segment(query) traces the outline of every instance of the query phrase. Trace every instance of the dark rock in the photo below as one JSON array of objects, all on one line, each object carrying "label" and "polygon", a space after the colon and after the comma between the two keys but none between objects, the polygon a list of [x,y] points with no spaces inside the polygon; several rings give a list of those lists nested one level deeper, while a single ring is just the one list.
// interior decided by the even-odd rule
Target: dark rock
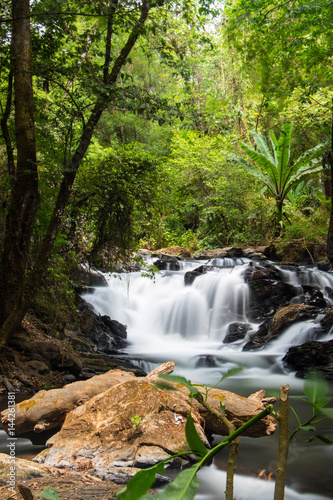
[{"label": "dark rock", "polygon": [[201,275],[206,273],[207,271],[207,266],[201,266],[191,271],[186,272],[184,276],[184,279],[185,285],[192,285],[196,277],[201,276]]},{"label": "dark rock", "polygon": [[41,361],[35,360],[31,360],[24,364],[27,366],[31,369],[38,372],[39,373],[44,374],[42,373],[47,373],[50,369],[50,367],[43,362]]},{"label": "dark rock", "polygon": [[198,367],[215,367],[217,366],[216,359],[214,356],[210,355],[201,355],[197,361],[195,366]]},{"label": "dark rock", "polygon": [[86,268],[79,265],[74,272],[72,278],[78,286],[88,287],[103,286],[107,286],[107,282],[103,274],[96,270],[92,268]]},{"label": "dark rock", "polygon": [[324,342],[316,341],[310,341],[298,346],[290,347],[287,353],[282,360],[285,366],[291,370],[296,371],[296,375],[302,378],[311,372],[315,371],[322,375],[328,379],[333,380],[333,340]]},{"label": "dark rock", "polygon": [[304,295],[304,303],[310,305],[318,307],[326,307],[327,303],[321,291],[316,288],[316,287],[308,285],[307,285],[302,286],[302,287]]},{"label": "dark rock", "polygon": [[115,354],[117,350],[125,348],[127,345],[127,336],[126,327],[115,320],[113,320],[107,316],[96,315],[92,306],[88,304],[82,299],[78,298],[77,305],[79,313],[79,325],[80,329],[84,334],[88,342],[93,345],[94,349],[104,353]]},{"label": "dark rock", "polygon": [[[253,334],[248,342],[244,345],[243,350],[245,351],[257,349],[263,347],[276,338],[288,328],[293,323],[310,319],[314,319],[320,312],[318,308],[312,306],[300,304],[293,304],[288,306],[278,309],[272,320],[268,319],[263,323],[260,326],[257,332]],[[318,333],[321,331],[319,328]]]},{"label": "dark rock", "polygon": [[180,269],[180,265],[178,260],[176,257],[168,255],[163,255],[161,254],[159,259],[154,262],[154,265],[160,270],[166,270],[177,271]]},{"label": "dark rock", "polygon": [[248,331],[252,328],[250,324],[244,323],[234,322],[236,323],[232,323],[228,326],[226,334],[224,340],[223,338],[223,343],[230,343],[243,339],[246,335]]},{"label": "dark rock", "polygon": [[261,266],[250,263],[244,273],[244,280],[248,283],[250,292],[248,310],[247,316],[250,321],[259,321],[272,316],[278,308],[288,305],[292,299],[298,295],[299,291],[297,287],[283,281],[283,275],[281,271],[275,267],[269,265]]}]

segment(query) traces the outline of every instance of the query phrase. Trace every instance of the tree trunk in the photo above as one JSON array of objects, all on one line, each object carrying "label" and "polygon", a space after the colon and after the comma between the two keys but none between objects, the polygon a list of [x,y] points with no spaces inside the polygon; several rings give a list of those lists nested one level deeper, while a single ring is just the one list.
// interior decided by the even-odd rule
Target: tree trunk
[{"label": "tree trunk", "polygon": [[[333,197],[331,197],[331,209],[330,220],[327,239],[327,256],[331,266],[333,269]],[[330,166],[331,174],[331,187],[330,192],[333,193],[333,101],[332,104],[332,128],[331,147],[326,156],[326,164]]]},{"label": "tree trunk", "polygon": [[13,318],[8,322],[9,317],[15,313],[20,321],[23,317],[20,311],[24,309],[24,297],[25,275],[33,226],[39,203],[38,182],[36,156],[32,71],[32,52],[30,31],[29,0],[12,0],[12,40],[11,45],[15,100],[15,129],[17,153],[17,163],[10,204],[9,204],[6,222],[6,228],[0,274],[0,350],[5,344],[12,328]]}]

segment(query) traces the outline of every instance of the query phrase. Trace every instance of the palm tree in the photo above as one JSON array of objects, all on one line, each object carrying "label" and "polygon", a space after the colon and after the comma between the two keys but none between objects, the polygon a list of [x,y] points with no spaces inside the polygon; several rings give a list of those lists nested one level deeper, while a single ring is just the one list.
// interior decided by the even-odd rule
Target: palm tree
[{"label": "palm tree", "polygon": [[257,146],[258,151],[243,143],[240,144],[242,148],[252,160],[253,164],[249,163],[243,158],[236,155],[231,155],[233,159],[249,173],[263,183],[270,191],[276,202],[276,214],[278,226],[282,229],[283,207],[284,202],[290,190],[295,189],[303,182],[303,187],[312,175],[322,169],[322,166],[319,159],[314,158],[319,149],[323,147],[323,143],[307,151],[293,163],[290,162],[290,158],[292,131],[292,123],[286,122],[282,128],[279,140],[277,140],[273,131],[269,133],[272,149],[271,151],[264,137],[260,136],[257,132],[252,131],[253,136]]}]

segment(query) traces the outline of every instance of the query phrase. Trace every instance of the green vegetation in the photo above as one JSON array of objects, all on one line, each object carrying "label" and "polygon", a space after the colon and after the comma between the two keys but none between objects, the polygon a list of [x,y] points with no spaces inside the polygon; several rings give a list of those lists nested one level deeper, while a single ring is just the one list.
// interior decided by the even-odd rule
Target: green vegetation
[{"label": "green vegetation", "polygon": [[[54,290],[58,300],[72,307],[71,286],[66,284],[72,261],[89,259],[98,261],[100,252],[108,253],[111,264],[134,249],[144,246],[153,249],[176,245],[189,247],[192,251],[221,246],[266,244],[276,236],[276,226],[283,220],[282,246],[287,239],[303,239],[305,244],[326,242],[331,209],[330,173],[333,155],[330,148],[332,120],[332,10],[328,1],[301,0],[278,4],[264,0],[253,3],[243,0],[235,0],[224,5],[207,0],[140,2],[99,2],[42,0],[17,2],[6,0],[1,12],[0,135],[0,316],[2,349],[34,299],[44,316],[56,323],[57,319],[45,301],[44,287]],[[333,221],[328,241],[333,241]]]}]

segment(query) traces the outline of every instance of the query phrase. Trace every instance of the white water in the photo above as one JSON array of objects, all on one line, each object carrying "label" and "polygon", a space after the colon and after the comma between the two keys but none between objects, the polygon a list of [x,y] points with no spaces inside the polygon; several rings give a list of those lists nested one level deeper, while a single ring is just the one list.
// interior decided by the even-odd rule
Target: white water
[{"label": "white water", "polygon": [[[171,360],[176,362],[175,372],[197,383],[213,385],[232,367],[243,365],[243,371],[236,376],[223,382],[222,387],[246,396],[263,388],[270,394],[276,393],[280,385],[290,383],[292,397],[303,395],[303,381],[285,370],[281,360],[290,345],[296,345],[313,339],[318,319],[291,325],[278,339],[259,351],[242,351],[242,347],[252,333],[258,328],[258,324],[252,324],[252,329],[243,340],[230,344],[222,344],[228,325],[233,322],[247,322],[248,289],[242,278],[242,274],[247,264],[242,264],[238,261],[235,266],[222,268],[214,267],[212,271],[196,278],[191,286],[184,286],[184,273],[203,264],[203,262],[182,262],[180,271],[164,271],[153,280],[136,273],[108,276],[108,287],[97,288],[93,294],[87,294],[84,298],[93,305],[96,311],[119,321],[127,326],[129,346],[126,351],[129,357],[148,372],[162,362]],[[251,467],[253,455],[257,455],[253,440],[244,456],[248,471],[236,481],[236,500],[272,499],[273,483],[250,477],[275,459],[277,455],[267,456],[267,449],[271,451],[273,438],[263,438],[265,453],[265,461]],[[314,493],[302,494],[289,488],[285,498],[289,500],[316,500],[333,497],[327,495],[327,490],[310,477],[314,473],[308,460],[301,471],[291,473],[291,478],[297,483],[296,488],[313,488]],[[313,269],[301,268],[301,272],[283,270],[286,281],[300,288],[301,284],[317,285],[331,304],[326,287],[333,287],[332,275]],[[208,500],[224,498],[224,472],[216,467],[211,467],[204,472],[201,482],[201,492],[196,498]],[[320,446],[320,455],[324,461],[321,466],[330,475],[332,463],[332,447]],[[232,264],[229,262],[211,262],[215,266]],[[323,340],[333,339],[333,333],[328,333]],[[324,490],[326,497],[316,496]],[[313,452],[313,448],[306,448],[306,453]],[[298,452],[298,463],[302,454]]]}]

